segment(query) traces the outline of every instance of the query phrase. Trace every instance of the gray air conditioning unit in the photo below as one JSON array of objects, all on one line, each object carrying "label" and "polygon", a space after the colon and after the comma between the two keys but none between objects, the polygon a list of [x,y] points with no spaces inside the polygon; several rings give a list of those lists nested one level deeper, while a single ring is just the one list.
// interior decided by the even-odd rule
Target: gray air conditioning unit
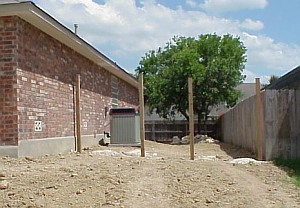
[{"label": "gray air conditioning unit", "polygon": [[134,108],[112,108],[110,111],[110,130],[111,136],[110,141],[110,145],[117,145],[136,146],[140,146],[140,119],[138,111]]}]

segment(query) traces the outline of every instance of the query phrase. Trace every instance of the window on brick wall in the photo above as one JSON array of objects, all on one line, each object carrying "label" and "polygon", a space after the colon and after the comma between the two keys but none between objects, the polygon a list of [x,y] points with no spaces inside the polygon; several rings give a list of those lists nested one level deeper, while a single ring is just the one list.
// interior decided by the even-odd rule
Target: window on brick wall
[{"label": "window on brick wall", "polygon": [[119,89],[119,82],[118,78],[112,75],[111,78],[111,102],[112,108],[117,107],[118,107],[118,103]]}]

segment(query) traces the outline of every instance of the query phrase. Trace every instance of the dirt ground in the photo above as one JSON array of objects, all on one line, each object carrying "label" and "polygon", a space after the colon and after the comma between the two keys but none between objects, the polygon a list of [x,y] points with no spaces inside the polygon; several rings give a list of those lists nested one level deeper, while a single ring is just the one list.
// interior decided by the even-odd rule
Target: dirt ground
[{"label": "dirt ground", "polygon": [[[139,149],[131,147],[95,147],[84,151],[80,154],[74,153],[52,156],[45,156],[37,158],[30,158],[16,159],[5,157],[0,158],[0,172],[9,186],[5,189],[0,190],[0,207],[92,207],[157,208],[180,207],[184,208],[201,207],[243,207],[259,208],[266,207],[283,208],[300,207],[300,191],[289,180],[287,173],[271,163],[257,164],[253,163],[243,164],[233,164],[229,163],[233,158],[242,157],[251,157],[249,153],[229,145],[221,144],[205,144],[201,143],[195,144],[195,161],[189,160],[189,145],[169,145],[146,141],[146,158],[138,157]],[[102,149],[102,155],[98,151]]]}]

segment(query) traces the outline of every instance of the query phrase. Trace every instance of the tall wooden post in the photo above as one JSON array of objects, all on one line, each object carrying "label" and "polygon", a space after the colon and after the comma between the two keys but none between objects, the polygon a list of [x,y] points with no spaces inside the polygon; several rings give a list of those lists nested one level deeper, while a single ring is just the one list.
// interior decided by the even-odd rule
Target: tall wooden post
[{"label": "tall wooden post", "polygon": [[80,153],[81,153],[82,150],[81,145],[81,121],[80,104],[80,75],[78,74],[76,78],[76,104],[75,109],[76,107],[76,151]]},{"label": "tall wooden post", "polygon": [[141,72],[139,75],[139,98],[140,116],[140,131],[141,149],[141,157],[145,157],[145,138],[144,121],[144,92],[143,79],[143,75]]},{"label": "tall wooden post", "polygon": [[260,92],[261,85],[260,83],[260,79],[258,78],[256,78],[256,118],[257,136],[257,159],[259,160],[263,160],[263,119],[262,104]]},{"label": "tall wooden post", "polygon": [[190,76],[188,79],[188,93],[189,111],[189,129],[190,147],[190,159],[193,160],[194,160],[194,120],[193,103],[193,88],[192,79]]}]

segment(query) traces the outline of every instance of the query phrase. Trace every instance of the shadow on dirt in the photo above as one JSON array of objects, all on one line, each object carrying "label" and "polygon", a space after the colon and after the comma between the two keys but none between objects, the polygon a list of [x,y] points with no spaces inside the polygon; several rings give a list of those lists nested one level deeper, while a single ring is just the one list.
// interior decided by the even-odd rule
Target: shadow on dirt
[{"label": "shadow on dirt", "polygon": [[256,158],[255,154],[243,148],[230,144],[222,142],[220,143],[219,144],[221,149],[234,159],[239,158]]},{"label": "shadow on dirt", "polygon": [[[256,155],[253,153],[243,148],[239,147],[235,145],[222,142],[216,144],[219,145],[221,150],[225,152],[228,155],[234,159],[239,158],[251,158],[256,159]],[[163,145],[171,145],[171,143],[170,141],[166,142],[159,142],[155,141]],[[190,145],[188,144],[175,144],[175,146],[178,145]],[[172,146],[174,146],[173,144]]]}]

